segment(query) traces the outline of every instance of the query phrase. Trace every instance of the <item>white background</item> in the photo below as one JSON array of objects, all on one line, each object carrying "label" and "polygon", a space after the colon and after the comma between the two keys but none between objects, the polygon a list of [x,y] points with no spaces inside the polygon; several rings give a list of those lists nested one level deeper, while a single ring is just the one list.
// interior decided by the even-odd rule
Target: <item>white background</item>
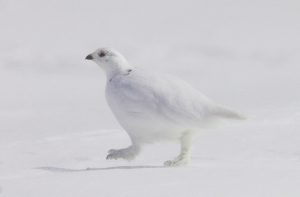
[{"label": "white background", "polygon": [[[59,0],[44,1],[38,0],[1,0],[0,6],[0,195],[9,197],[30,196],[132,196],[256,196],[283,196],[296,197],[300,195],[300,54],[300,3],[296,0],[262,0],[246,1],[231,0],[191,1],[158,0],[146,1],[137,0],[117,1],[87,0],[83,1]],[[105,75],[95,64],[84,60],[85,56],[99,47],[113,47],[125,55],[131,64],[147,69],[174,74],[184,79],[217,102],[234,108],[248,115],[250,119],[244,123],[228,125],[224,128],[205,131],[196,142],[191,165],[183,168],[161,168],[163,161],[174,157],[179,149],[174,143],[148,145],[135,162],[128,163],[124,161],[105,161],[106,151],[111,148],[120,148],[129,144],[128,138],[114,118],[106,104],[104,97]]]}]

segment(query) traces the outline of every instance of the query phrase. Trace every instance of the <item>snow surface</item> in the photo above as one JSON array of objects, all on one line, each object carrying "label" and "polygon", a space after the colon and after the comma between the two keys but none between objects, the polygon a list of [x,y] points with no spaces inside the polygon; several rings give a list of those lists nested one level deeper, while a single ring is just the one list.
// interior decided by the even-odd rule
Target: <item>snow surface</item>
[{"label": "snow surface", "polygon": [[[240,197],[279,196],[298,197],[300,193],[300,40],[300,2],[295,0],[227,1],[220,0],[206,1],[137,1],[102,1],[90,0],[82,1],[60,0],[45,1],[31,0],[1,0],[0,5],[0,22],[1,28],[0,49],[0,196],[6,197],[101,196],[197,196],[213,197],[217,196]],[[171,143],[154,144],[146,147],[138,158],[133,162],[105,160],[106,151],[111,148],[121,148],[129,144],[129,139],[114,119],[104,99],[104,74],[97,66],[84,60],[85,55],[102,46],[114,47],[126,56],[132,64],[151,70],[174,74],[186,80],[217,102],[230,106],[248,115],[250,119],[242,124],[228,124],[225,128],[204,131],[195,144],[191,165],[183,168],[162,168],[163,161],[173,158],[178,152],[178,145]]]}]

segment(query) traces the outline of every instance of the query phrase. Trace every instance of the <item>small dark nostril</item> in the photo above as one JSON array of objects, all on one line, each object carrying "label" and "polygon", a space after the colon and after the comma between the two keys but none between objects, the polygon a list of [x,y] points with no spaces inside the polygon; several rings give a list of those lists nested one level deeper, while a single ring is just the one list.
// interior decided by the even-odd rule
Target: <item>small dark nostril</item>
[{"label": "small dark nostril", "polygon": [[90,60],[94,59],[93,58],[93,56],[92,55],[88,55],[88,57],[87,55],[85,59]]}]

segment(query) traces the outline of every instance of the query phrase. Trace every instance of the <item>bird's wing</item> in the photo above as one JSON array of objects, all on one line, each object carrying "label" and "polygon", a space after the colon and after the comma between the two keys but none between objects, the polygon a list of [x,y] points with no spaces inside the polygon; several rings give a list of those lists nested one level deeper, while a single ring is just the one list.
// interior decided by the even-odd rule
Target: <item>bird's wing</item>
[{"label": "bird's wing", "polygon": [[137,73],[133,73],[131,76],[125,77],[118,83],[118,96],[121,97],[128,108],[133,113],[138,113],[143,114],[147,113],[156,116],[163,117],[168,120],[182,124],[200,124],[205,120],[213,116],[214,114],[214,104],[205,96],[185,82],[172,76],[166,75],[151,74]]}]

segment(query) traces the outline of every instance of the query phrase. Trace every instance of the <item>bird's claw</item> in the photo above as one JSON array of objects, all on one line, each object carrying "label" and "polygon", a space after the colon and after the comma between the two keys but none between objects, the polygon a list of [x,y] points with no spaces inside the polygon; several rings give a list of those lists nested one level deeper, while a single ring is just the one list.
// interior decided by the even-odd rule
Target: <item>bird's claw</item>
[{"label": "bird's claw", "polygon": [[137,150],[131,147],[123,149],[111,149],[108,151],[108,155],[106,157],[107,160],[109,160],[116,159],[114,160],[121,158],[127,160],[133,160],[138,152]]},{"label": "bird's claw", "polygon": [[173,160],[169,160],[164,162],[164,166],[169,167],[175,167],[184,166],[188,164],[189,162],[189,158],[183,158],[179,156],[180,157],[178,157]]},{"label": "bird's claw", "polygon": [[110,154],[116,151],[116,149],[110,149],[109,151],[108,149],[108,154]]}]

